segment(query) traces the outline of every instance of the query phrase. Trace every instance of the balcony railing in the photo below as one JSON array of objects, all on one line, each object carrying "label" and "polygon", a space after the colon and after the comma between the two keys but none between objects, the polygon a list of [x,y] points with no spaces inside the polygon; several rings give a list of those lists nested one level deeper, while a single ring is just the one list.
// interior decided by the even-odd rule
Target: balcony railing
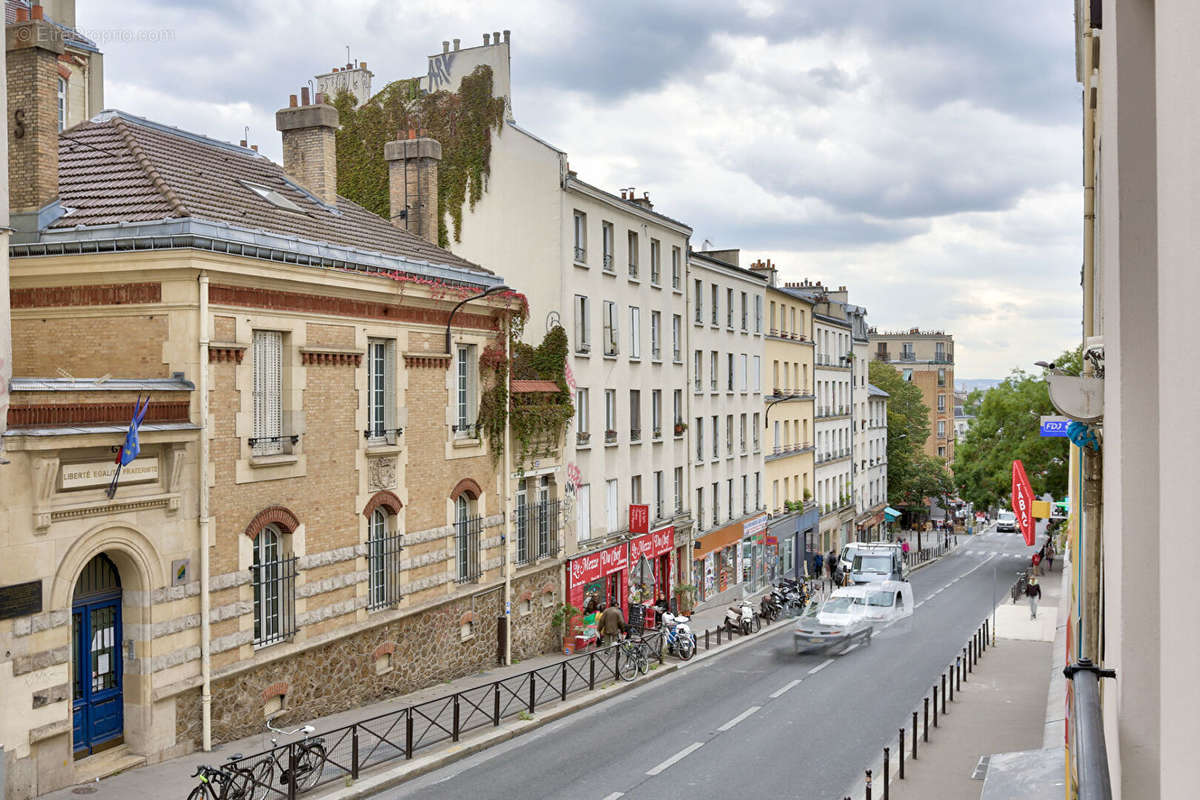
[{"label": "balcony railing", "polygon": [[576,246],[574,248],[574,258],[575,262],[582,263],[586,263],[586,249],[582,247]]},{"label": "balcony railing", "polygon": [[539,559],[556,556],[559,551],[559,501],[544,501],[539,503],[526,505],[516,509],[515,515],[517,547],[516,564],[521,565],[531,563]]},{"label": "balcony railing", "polygon": [[639,275],[639,267],[637,263],[630,263],[628,266],[628,274],[630,278],[637,279]]},{"label": "balcony railing", "polygon": [[613,264],[613,256],[610,252],[603,255],[602,262],[603,270],[607,272],[615,272]]},{"label": "balcony railing", "polygon": [[1069,693],[1071,734],[1074,747],[1069,748],[1071,763],[1068,768],[1074,774],[1078,797],[1111,800],[1112,792],[1100,698],[1099,679],[1103,677],[1116,678],[1115,671],[1098,668],[1085,658],[1065,669],[1064,674],[1073,683],[1074,691]]},{"label": "balcony railing", "polygon": [[641,428],[630,428],[630,442],[640,442],[641,438]]}]

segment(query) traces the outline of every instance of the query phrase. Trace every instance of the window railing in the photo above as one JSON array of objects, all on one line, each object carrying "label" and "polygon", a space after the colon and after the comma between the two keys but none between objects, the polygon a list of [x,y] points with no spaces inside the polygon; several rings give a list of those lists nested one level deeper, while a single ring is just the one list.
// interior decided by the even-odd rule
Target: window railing
[{"label": "window railing", "polygon": [[630,442],[640,442],[641,438],[641,428],[630,428]]},{"label": "window railing", "polygon": [[576,246],[574,248],[574,258],[575,262],[582,263],[586,262],[586,250],[584,247]]},{"label": "window railing", "polygon": [[265,646],[284,641],[292,637],[297,631],[295,608],[295,581],[298,570],[298,557],[292,556],[251,566],[254,603],[254,646]]},{"label": "window railing", "polygon": [[605,444],[611,444],[616,443],[617,439],[617,431],[613,429],[605,430]]},{"label": "window railing", "polygon": [[638,279],[639,275],[639,265],[635,262],[630,262],[628,266],[628,273],[630,278]]},{"label": "window railing", "polygon": [[602,261],[602,267],[605,272],[615,272],[612,253],[605,252],[603,256]]},{"label": "window railing", "polygon": [[559,551],[559,501],[544,501],[540,503],[524,505],[516,510],[517,543],[516,564],[521,565],[532,563],[539,559],[556,556]]},{"label": "window railing", "polygon": [[590,444],[590,432],[586,431],[577,431],[576,436],[577,445],[582,446],[586,446]]},{"label": "window railing", "polygon": [[654,427],[652,430],[652,437],[654,440],[658,440],[662,438],[662,431],[661,427]]},{"label": "window railing", "polygon": [[391,607],[399,603],[402,598],[400,590],[400,569],[403,534],[399,533],[389,536],[368,540],[368,564],[369,586],[367,609],[372,610]]},{"label": "window railing", "polygon": [[482,574],[481,561],[481,536],[483,524],[483,516],[473,516],[455,522],[455,547],[457,566],[457,583],[463,583],[478,580]]},{"label": "window railing", "polygon": [[661,270],[656,266],[652,264],[651,271],[651,275],[650,277],[651,283],[657,285],[661,283]]},{"label": "window railing", "polygon": [[479,437],[479,425],[477,421],[470,423],[461,423],[452,425],[452,432],[456,438],[465,439],[475,439]]}]

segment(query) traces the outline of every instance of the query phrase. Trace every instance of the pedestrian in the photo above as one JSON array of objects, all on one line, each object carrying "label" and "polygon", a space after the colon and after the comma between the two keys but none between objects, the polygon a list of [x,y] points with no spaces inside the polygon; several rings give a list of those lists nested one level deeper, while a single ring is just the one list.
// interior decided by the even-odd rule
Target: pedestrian
[{"label": "pedestrian", "polygon": [[909,543],[906,538],[901,538],[901,548],[903,555],[907,556],[910,548]]},{"label": "pedestrian", "polygon": [[814,573],[819,576],[823,573],[824,556],[820,553],[816,553],[813,559],[814,565]]},{"label": "pedestrian", "polygon": [[1029,581],[1025,589],[1025,593],[1029,600],[1030,606],[1031,620],[1037,620],[1037,610],[1038,602],[1041,596],[1040,585],[1036,577],[1030,577]]},{"label": "pedestrian", "polygon": [[837,556],[835,550],[831,549],[826,558],[826,565],[828,570],[829,576],[831,579],[835,578],[835,573],[837,565]]},{"label": "pedestrian", "polygon": [[1054,548],[1052,543],[1048,542],[1045,549],[1047,566],[1049,572],[1053,571]]},{"label": "pedestrian", "polygon": [[598,623],[598,633],[601,638],[601,646],[615,643],[628,628],[621,609],[614,604],[608,606],[602,610]]},{"label": "pedestrian", "polygon": [[1039,569],[1041,561],[1041,551],[1033,554],[1031,561],[1032,567],[1031,573],[1036,576],[1040,574]]}]

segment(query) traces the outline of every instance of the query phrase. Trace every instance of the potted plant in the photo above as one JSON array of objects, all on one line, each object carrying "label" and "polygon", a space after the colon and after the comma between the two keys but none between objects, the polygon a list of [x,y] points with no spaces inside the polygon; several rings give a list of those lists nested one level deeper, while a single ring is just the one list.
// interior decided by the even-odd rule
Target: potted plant
[{"label": "potted plant", "polygon": [[812,496],[810,489],[804,489],[803,493],[803,497],[805,501],[811,500]]},{"label": "potted plant", "polygon": [[696,587],[691,584],[679,584],[674,587],[674,593],[676,597],[679,613],[685,615],[689,615],[693,609]]},{"label": "potted plant", "polygon": [[682,435],[687,429],[687,423],[681,421],[677,421],[674,425],[674,434],[678,436]]},{"label": "potted plant", "polygon": [[581,614],[581,610],[568,603],[559,604],[556,608],[551,620],[551,628],[561,634],[564,652],[570,651],[569,637],[573,626],[573,620]]}]

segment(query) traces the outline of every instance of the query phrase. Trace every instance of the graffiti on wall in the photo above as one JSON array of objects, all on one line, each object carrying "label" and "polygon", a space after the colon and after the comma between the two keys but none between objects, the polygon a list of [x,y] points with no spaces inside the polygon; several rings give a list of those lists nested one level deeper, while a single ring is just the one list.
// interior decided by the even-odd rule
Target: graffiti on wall
[{"label": "graffiti on wall", "polygon": [[429,61],[427,77],[427,90],[431,93],[451,87],[451,73],[455,56],[455,52],[448,52],[428,57]]}]

